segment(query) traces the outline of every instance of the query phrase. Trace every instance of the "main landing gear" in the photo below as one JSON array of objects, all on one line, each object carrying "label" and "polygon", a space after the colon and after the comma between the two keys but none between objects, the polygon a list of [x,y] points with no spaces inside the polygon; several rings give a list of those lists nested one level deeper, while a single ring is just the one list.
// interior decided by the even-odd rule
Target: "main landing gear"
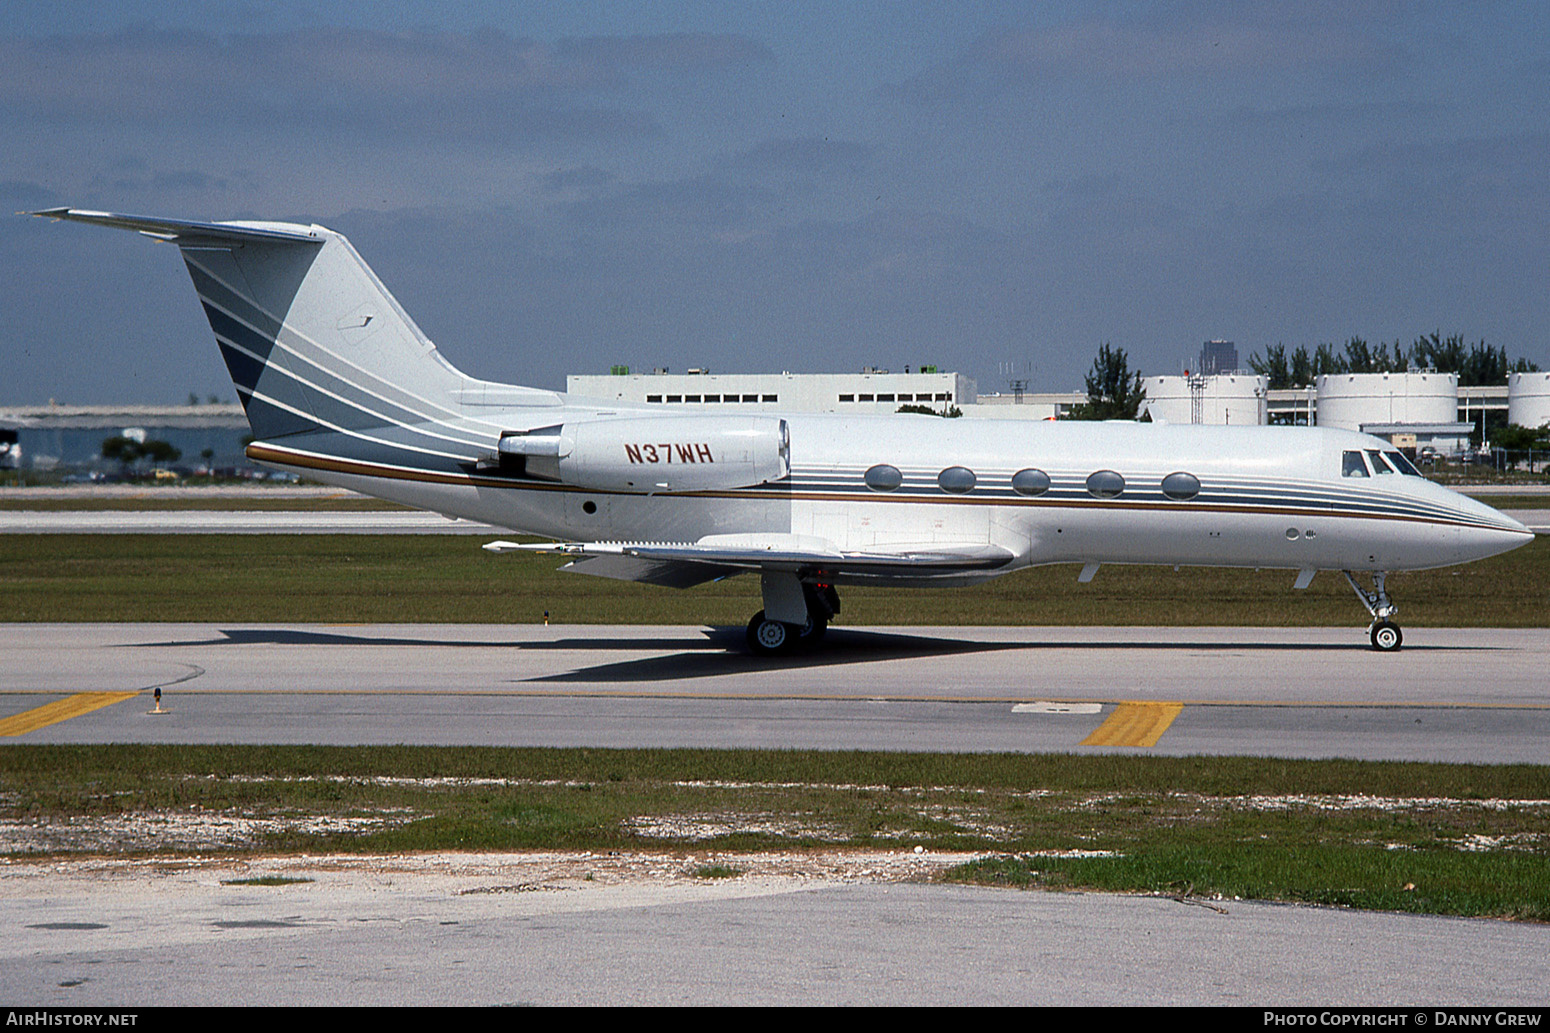
[{"label": "main landing gear", "polygon": [[1373,571],[1374,590],[1370,592],[1360,586],[1349,571],[1341,571],[1360,600],[1372,616],[1373,620],[1369,630],[1371,645],[1376,650],[1384,652],[1396,651],[1400,648],[1403,638],[1400,626],[1390,619],[1397,613],[1398,608],[1391,601],[1385,590],[1386,571]]},{"label": "main landing gear", "polygon": [[812,647],[823,639],[830,619],[840,611],[840,600],[832,585],[802,584],[801,589],[806,618],[801,624],[767,618],[765,609],[756,613],[748,624],[746,636],[750,650],[757,656],[774,656]]}]

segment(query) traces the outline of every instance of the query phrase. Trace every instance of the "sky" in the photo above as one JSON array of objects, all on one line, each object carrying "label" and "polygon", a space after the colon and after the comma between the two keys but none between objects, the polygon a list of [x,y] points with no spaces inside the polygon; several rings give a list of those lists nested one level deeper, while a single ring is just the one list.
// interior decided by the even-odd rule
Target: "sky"
[{"label": "sky", "polygon": [[255,218],[320,223],[345,234],[445,356],[473,377],[563,389],[565,374],[704,367],[716,372],[841,372],[929,363],[976,378],[983,394],[1022,378],[1033,391],[1079,390],[1101,344],[1125,349],[1133,371],[1178,374],[1208,339],[1234,340],[1244,360],[1271,345],[1411,341],[1434,331],[1481,340],[1550,369],[1550,3],[1231,0],[1227,2],[628,2],[97,2],[0,2],[0,403],[162,403],[235,396],[177,253],[134,234],[10,215],[60,205],[191,219]]}]

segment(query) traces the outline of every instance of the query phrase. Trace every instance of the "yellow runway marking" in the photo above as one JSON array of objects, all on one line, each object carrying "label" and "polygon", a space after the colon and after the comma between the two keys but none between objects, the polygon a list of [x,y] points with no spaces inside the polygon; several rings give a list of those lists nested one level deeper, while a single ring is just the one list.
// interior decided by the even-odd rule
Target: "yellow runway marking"
[{"label": "yellow runway marking", "polygon": [[1119,746],[1150,747],[1154,745],[1183,709],[1183,704],[1174,702],[1121,702],[1103,723],[1080,744],[1086,746]]},{"label": "yellow runway marking", "polygon": [[78,693],[64,699],[0,719],[0,737],[18,736],[141,695],[136,692],[92,692]]}]

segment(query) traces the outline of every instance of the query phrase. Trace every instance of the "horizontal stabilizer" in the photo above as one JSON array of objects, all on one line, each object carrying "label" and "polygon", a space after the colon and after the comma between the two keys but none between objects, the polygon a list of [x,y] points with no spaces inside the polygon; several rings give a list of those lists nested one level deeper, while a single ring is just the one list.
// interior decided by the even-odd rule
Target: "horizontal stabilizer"
[{"label": "horizontal stabilizer", "polygon": [[134,231],[159,239],[195,247],[201,243],[230,245],[248,242],[292,242],[319,245],[324,241],[313,228],[287,223],[245,223],[241,222],[211,223],[129,215],[70,208],[58,208],[29,213],[35,216],[79,222]]}]

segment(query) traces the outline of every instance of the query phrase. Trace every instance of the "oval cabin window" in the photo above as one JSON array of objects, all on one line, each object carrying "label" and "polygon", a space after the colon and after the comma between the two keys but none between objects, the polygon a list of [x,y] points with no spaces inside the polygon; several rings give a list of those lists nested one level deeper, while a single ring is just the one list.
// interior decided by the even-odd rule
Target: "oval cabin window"
[{"label": "oval cabin window", "polygon": [[1198,478],[1190,474],[1182,472],[1175,472],[1164,478],[1161,485],[1163,492],[1167,498],[1177,501],[1187,501],[1198,495],[1201,486]]},{"label": "oval cabin window", "polygon": [[1036,469],[1024,469],[1014,474],[1011,480],[1012,489],[1018,494],[1025,496],[1036,496],[1044,494],[1050,487],[1050,478],[1044,471]]},{"label": "oval cabin window", "polygon": [[902,483],[902,475],[896,467],[886,464],[877,464],[868,469],[864,475],[864,481],[869,488],[875,491],[885,492],[897,489]]},{"label": "oval cabin window", "polygon": [[965,494],[974,488],[977,480],[976,475],[970,470],[961,466],[954,466],[943,470],[938,476],[938,482],[941,489],[949,493],[958,494]]},{"label": "oval cabin window", "polygon": [[1122,476],[1116,472],[1109,470],[1101,470],[1090,474],[1086,481],[1086,487],[1089,493],[1097,498],[1106,499],[1118,497],[1125,490],[1125,482]]}]

